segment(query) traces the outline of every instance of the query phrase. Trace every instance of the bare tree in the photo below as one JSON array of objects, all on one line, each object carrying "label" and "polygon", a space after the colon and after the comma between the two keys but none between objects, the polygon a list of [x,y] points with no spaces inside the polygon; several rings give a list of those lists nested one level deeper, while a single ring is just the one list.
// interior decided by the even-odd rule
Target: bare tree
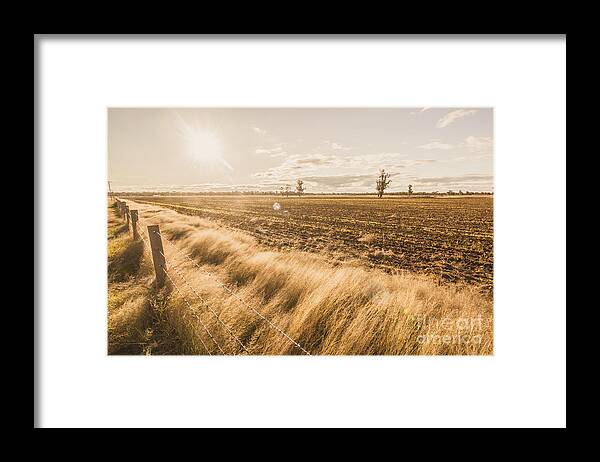
[{"label": "bare tree", "polygon": [[285,196],[288,197],[290,193],[291,189],[291,186],[288,184],[286,184],[285,187]]},{"label": "bare tree", "polygon": [[412,186],[410,183],[408,186],[408,194],[411,195],[413,194]]},{"label": "bare tree", "polygon": [[301,196],[304,192],[303,180],[299,179],[297,179],[297,181],[296,190],[298,195]]},{"label": "bare tree", "polygon": [[378,198],[380,198],[383,196],[385,189],[389,188],[389,183],[391,182],[389,173],[386,173],[384,169],[381,169],[378,177],[376,183],[376,187]]}]

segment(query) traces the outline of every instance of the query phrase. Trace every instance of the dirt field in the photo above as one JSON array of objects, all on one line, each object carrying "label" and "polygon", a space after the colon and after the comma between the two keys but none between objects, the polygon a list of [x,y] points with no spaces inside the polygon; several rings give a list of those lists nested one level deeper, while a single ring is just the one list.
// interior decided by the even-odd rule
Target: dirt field
[{"label": "dirt field", "polygon": [[[242,230],[253,235],[260,243],[278,249],[294,249],[329,254],[334,261],[356,260],[392,273],[404,270],[436,276],[448,282],[460,282],[481,285],[485,292],[491,293],[493,272],[493,198],[488,196],[424,197],[389,196],[379,199],[372,196],[307,196],[301,197],[212,195],[208,196],[131,196],[127,198],[140,202],[170,207],[178,212],[214,220],[225,226]],[[277,212],[272,206],[278,202],[282,207]]]}]

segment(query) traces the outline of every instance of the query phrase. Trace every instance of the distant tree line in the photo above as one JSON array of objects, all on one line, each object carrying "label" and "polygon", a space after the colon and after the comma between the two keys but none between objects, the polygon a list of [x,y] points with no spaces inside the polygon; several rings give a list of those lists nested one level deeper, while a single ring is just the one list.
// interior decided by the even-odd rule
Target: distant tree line
[{"label": "distant tree line", "polygon": [[[220,192],[212,191],[198,191],[194,192],[184,191],[153,191],[125,192],[113,191],[114,194],[124,197],[129,196],[151,196],[155,195],[168,196],[200,196],[205,195],[209,196],[226,195],[278,195],[281,193],[277,190],[267,191],[243,190],[235,191],[224,191]],[[460,191],[449,190],[444,192],[437,191],[425,192],[414,192],[410,193],[407,191],[387,192],[386,195],[397,196],[407,195],[418,196],[434,196],[457,195],[461,195]],[[374,192],[309,192],[303,191],[301,195],[344,195],[361,196],[374,195]],[[482,192],[462,191],[462,195],[493,195],[493,192]]]}]

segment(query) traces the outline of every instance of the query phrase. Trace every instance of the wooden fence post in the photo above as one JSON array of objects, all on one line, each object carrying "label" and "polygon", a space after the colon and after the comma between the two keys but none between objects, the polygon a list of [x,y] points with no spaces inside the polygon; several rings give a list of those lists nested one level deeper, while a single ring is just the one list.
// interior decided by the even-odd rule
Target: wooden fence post
[{"label": "wooden fence post", "polygon": [[124,208],[125,209],[126,223],[129,228],[130,219],[129,210],[129,208],[126,204]]},{"label": "wooden fence post", "polygon": [[155,272],[157,286],[160,287],[164,285],[165,275],[164,270],[166,270],[166,262],[164,256],[162,241],[158,225],[147,225],[148,232]]},{"label": "wooden fence post", "polygon": [[138,238],[137,226],[138,218],[138,210],[130,210],[131,223],[132,227],[132,236],[133,240],[137,240]]}]

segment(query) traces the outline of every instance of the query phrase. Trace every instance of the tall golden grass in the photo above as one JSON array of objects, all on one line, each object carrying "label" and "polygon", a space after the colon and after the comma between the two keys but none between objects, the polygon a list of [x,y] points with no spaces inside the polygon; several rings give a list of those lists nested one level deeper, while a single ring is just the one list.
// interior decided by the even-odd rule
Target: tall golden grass
[{"label": "tall golden grass", "polygon": [[[323,256],[297,251],[276,252],[259,246],[253,237],[201,218],[187,216],[160,207],[131,203],[130,208],[138,208],[142,221],[160,226],[162,236],[174,244],[164,243],[168,271],[179,291],[169,283],[160,293],[166,301],[161,310],[161,318],[179,345],[173,352],[179,354],[246,354],[239,342],[252,354],[262,355],[303,354],[302,350],[253,312],[254,308],[313,355],[484,355],[493,353],[493,327],[492,300],[475,286],[439,284],[436,280],[416,275],[393,275],[355,263],[332,264]],[[192,263],[183,255],[190,255]],[[192,304],[191,310],[184,298]],[[226,324],[234,335],[224,328]]]}]

